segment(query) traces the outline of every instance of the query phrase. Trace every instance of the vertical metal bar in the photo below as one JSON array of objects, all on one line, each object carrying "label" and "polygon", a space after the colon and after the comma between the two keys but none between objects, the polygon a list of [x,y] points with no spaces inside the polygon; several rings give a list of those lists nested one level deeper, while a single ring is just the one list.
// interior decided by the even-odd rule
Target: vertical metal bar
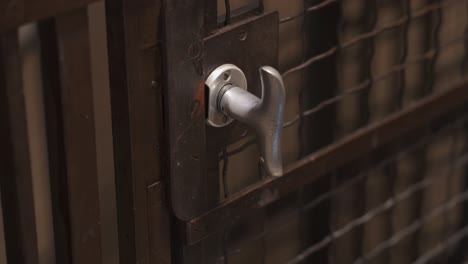
[{"label": "vertical metal bar", "polygon": [[[428,94],[431,80],[431,61],[424,60],[417,64],[409,65],[404,70],[405,76],[404,80],[405,84],[403,99],[401,99],[401,106],[406,107],[422,97]],[[429,13],[410,22],[406,38],[407,44],[407,57],[414,57],[432,50],[431,34],[433,34],[431,27],[432,19],[432,12]],[[426,169],[425,160],[426,146],[422,146],[419,150],[414,153],[407,156],[398,162],[398,184],[397,189],[405,188],[404,186],[423,180]],[[396,206],[394,219],[396,228],[401,229],[409,225],[420,217],[424,213],[422,209],[424,190],[415,194],[413,198],[404,202]],[[414,261],[418,255],[419,245],[419,236],[420,230],[416,230],[411,236],[397,244],[394,248],[392,259],[393,263],[398,263]],[[409,18],[415,10],[418,10],[431,3],[431,0],[420,0],[410,2],[408,13]],[[410,143],[415,139],[430,133],[430,129],[424,129],[420,132],[409,136],[406,140]]]},{"label": "vertical metal bar", "polygon": [[[333,140],[334,109],[330,108],[305,118],[301,113],[306,110],[333,96],[337,89],[337,83],[339,79],[335,70],[337,66],[336,60],[337,54],[313,66],[296,73],[299,81],[294,84],[299,86],[297,100],[299,105],[298,126],[298,159],[310,154]],[[339,34],[338,30],[341,25],[340,3],[330,5],[322,9],[311,12],[306,11],[311,6],[317,5],[321,1],[302,0],[301,16],[299,17],[301,42],[299,62],[304,63],[308,58],[339,44]],[[330,184],[328,177],[325,177],[315,184],[303,186],[298,194],[297,205],[299,209],[299,221],[298,236],[300,240],[299,250],[301,251],[320,240],[327,235],[330,218],[330,203],[327,201],[306,211],[302,207],[317,196],[329,190]],[[328,257],[328,250],[322,250],[306,261],[314,260],[321,262],[326,262]],[[312,87],[327,87],[327,89],[309,89]],[[296,23],[292,21],[288,23]]]},{"label": "vertical metal bar", "polygon": [[61,15],[55,18],[58,42],[61,92],[61,101],[66,167],[66,176],[60,175],[67,178],[68,211],[70,225],[71,257],[73,263],[102,263],[101,248],[101,237],[97,166],[93,98],[93,91],[90,68],[90,58],[87,9],[85,8]]},{"label": "vertical metal bar", "polygon": [[[213,199],[213,191],[217,194],[217,190],[211,190],[209,186],[218,180],[214,179],[206,179],[205,154],[205,112],[203,54],[203,33],[199,30],[203,28],[204,6],[204,1],[191,1],[185,2],[166,0],[164,16],[165,30],[164,34],[165,72],[165,86],[164,93],[166,114],[165,123],[168,130],[167,137],[167,158],[171,180],[171,193],[173,209],[177,217],[184,220],[188,220],[200,214],[217,203],[217,199]],[[215,176],[219,179],[219,173]]]},{"label": "vertical metal bar", "polygon": [[[458,159],[457,146],[460,142],[458,142],[458,138],[457,134],[461,127],[456,127],[452,135],[450,145],[450,150],[448,154],[449,157],[447,166],[449,166],[446,176],[447,183],[445,187],[445,192],[446,194],[444,203],[447,205],[452,197],[452,184],[456,179],[456,171],[457,169],[455,164]],[[451,232],[458,230],[458,226],[456,224],[454,227],[450,220],[455,216],[456,212],[452,211],[458,211],[458,207],[453,209],[442,215],[443,220],[443,224],[442,237],[443,241],[442,243],[443,247],[447,248],[447,239],[452,235]],[[450,254],[445,249],[440,259],[445,263],[449,263]]]},{"label": "vertical metal bar", "polygon": [[[219,172],[215,174],[209,173],[206,166],[205,99],[204,71],[203,64],[204,44],[203,39],[206,32],[202,30],[205,25],[206,10],[211,17],[216,11],[208,1],[186,1],[164,0],[163,5],[165,11],[163,15],[164,27],[162,47],[164,56],[165,73],[164,86],[164,103],[166,139],[165,152],[170,180],[172,209],[177,219],[184,221],[188,220],[215,206],[219,200]],[[179,236],[174,242],[172,257],[175,262],[190,263],[205,263],[203,254],[213,252],[213,249],[205,248],[206,240],[192,246],[183,245],[184,240]],[[184,230],[183,223],[175,229],[179,231]],[[217,178],[207,178],[207,175],[212,175]],[[217,240],[218,247],[222,240]],[[204,8],[209,6],[211,12]]]},{"label": "vertical metal bar", "polygon": [[[386,171],[386,177],[389,177],[388,183],[389,193],[387,200],[396,201],[396,197],[398,192],[397,189],[397,179],[398,175],[397,162],[397,158],[395,161],[391,163]],[[397,230],[394,219],[395,205],[394,205],[389,208],[387,212],[384,212],[384,214],[387,218],[388,228],[387,226],[388,231],[384,240],[388,240]],[[389,248],[386,253],[387,258],[387,263],[392,263],[393,259],[392,252],[391,248]]]},{"label": "vertical metal bar", "polygon": [[[123,1],[106,1],[106,17],[108,36],[109,75],[110,83],[113,146],[116,195],[117,220],[119,243],[119,260],[123,263],[127,262],[129,263],[134,262],[138,259],[147,263],[149,257],[146,237],[141,237],[141,233],[147,234],[147,219],[140,216],[145,214],[145,208],[144,204],[147,199],[146,192],[137,192],[137,183],[141,189],[141,179],[136,179],[133,173],[131,135],[130,111],[129,107],[128,96],[127,52],[126,47],[127,40],[125,39],[126,28],[124,23],[125,19],[125,6]],[[142,203],[140,206],[136,201]]]},{"label": "vertical metal bar", "polygon": [[[305,118],[302,114],[306,110],[316,106],[321,102],[334,96],[338,90],[337,66],[339,53],[334,54],[321,60],[307,68],[302,69],[297,75],[300,80],[292,83],[300,86],[298,90],[299,118],[299,133],[298,137],[300,141],[298,145],[299,151],[299,158],[314,152],[333,141],[334,137],[334,125],[336,118],[334,108],[327,108]],[[307,62],[307,58],[315,56],[333,47],[339,46],[338,36],[336,31],[341,17],[339,3],[334,3],[313,12],[306,12],[310,5],[317,5],[320,1],[303,1],[309,5],[304,4],[303,14],[297,19],[302,19],[301,30],[302,45],[301,49],[301,63]],[[320,87],[326,87],[326,89],[318,88]]]},{"label": "vertical metal bar", "polygon": [[162,137],[163,115],[162,93],[163,89],[162,57],[160,29],[162,2],[148,0],[128,1],[119,0],[106,2],[109,61],[113,131],[114,162],[116,186],[120,263],[132,263],[140,261],[144,263],[160,262],[169,264],[171,257],[171,245],[169,215],[168,209],[165,205],[166,199],[168,177],[163,177],[164,165],[162,159],[163,141]]},{"label": "vertical metal bar", "polygon": [[[339,19],[335,30],[336,32],[337,44],[338,42],[335,66],[336,76],[337,76],[336,81],[337,91],[339,90],[338,88],[342,86],[341,79],[342,73],[340,70],[340,59],[342,54],[341,43],[343,43],[343,35],[345,26],[345,22],[344,3],[340,1],[339,6]],[[329,200],[330,207],[329,211],[329,217],[328,232],[333,233],[337,229],[337,225],[339,222],[339,214],[335,207],[337,201],[336,197],[331,197]],[[332,237],[331,245],[328,251],[328,261],[332,263],[340,263],[340,258],[338,254],[340,251],[340,245],[338,241],[335,237]],[[335,190],[338,186],[339,169],[334,169],[331,174],[330,186],[330,190]],[[336,127],[334,132],[336,135]]]},{"label": "vertical metal bar", "polygon": [[[400,0],[400,4],[402,11],[402,16],[406,17],[407,19],[403,25],[401,31],[401,35],[400,39],[401,43],[400,52],[400,57],[399,64],[403,65],[408,57],[408,37],[411,20],[411,16],[412,14],[411,9],[411,5],[410,1]],[[398,104],[397,109],[401,109],[403,107],[405,87],[406,81],[405,76],[406,78],[406,70],[402,70],[400,73],[398,88],[398,92],[397,96]]]},{"label": "vertical metal bar", "polygon": [[[309,215],[300,210],[300,222],[298,238],[302,241],[300,241],[301,244],[299,250],[303,250],[309,242],[311,235],[312,231],[310,227]],[[299,112],[298,129],[298,137],[299,141],[298,160],[305,155],[304,144],[301,144],[301,140],[303,142],[304,119],[301,113],[305,107],[303,98],[305,87],[301,87],[298,93]],[[306,11],[308,0],[302,0],[302,21],[301,25],[300,36],[302,41],[301,46],[301,64],[306,60],[306,41],[307,37],[306,34],[305,29],[307,25],[307,21],[308,17]],[[306,193],[307,186],[303,186],[298,192],[298,198],[297,200],[298,204],[299,209],[306,200],[305,191]],[[300,71],[300,83],[304,84],[305,80],[303,71]]]},{"label": "vertical metal bar", "polygon": [[231,22],[231,5],[230,0],[224,0],[225,2],[225,19],[224,24],[225,26],[230,24]]},{"label": "vertical metal bar", "polygon": [[4,223],[3,212],[1,204],[1,195],[0,198],[0,262],[3,263],[7,263],[6,249],[5,244],[5,240]]},{"label": "vertical metal bar", "polygon": [[[465,4],[465,16],[466,16],[464,28],[464,35],[465,39],[463,45],[464,43],[464,51],[463,58],[462,62],[460,66],[460,70],[461,76],[465,76],[468,71],[468,0]],[[467,260],[468,256],[466,253],[465,245],[468,243],[468,238],[465,237],[460,243],[460,245],[457,249],[452,260],[455,262],[462,262]],[[460,170],[461,177],[463,181],[461,188],[462,191],[466,191],[468,188],[468,166],[464,165]],[[460,226],[468,226],[468,204],[465,204],[461,206],[462,210],[460,219],[461,223]],[[461,153],[464,153],[468,151],[468,137],[466,136],[468,131],[468,127],[466,125],[461,127],[462,132],[460,136],[465,143],[465,146],[461,149]]]},{"label": "vertical metal bar", "polygon": [[[336,259],[340,251],[339,250],[336,243],[336,239],[333,235],[330,244],[330,248],[328,251],[328,262],[331,263],[337,263]],[[330,208],[331,206],[329,221],[328,233],[333,234],[336,230],[337,229],[335,224],[337,221],[337,214],[331,203]],[[330,189],[335,191],[337,187],[338,189],[337,182],[337,172],[335,169],[331,174],[331,180]],[[333,199],[334,198],[329,198],[329,200]]]},{"label": "vertical metal bar", "polygon": [[[265,236],[262,236],[261,241],[261,264],[266,264],[267,254],[267,239],[265,239]],[[268,219],[265,215],[263,218],[262,225],[262,234],[265,234],[267,231],[267,225]],[[264,209],[264,215],[266,214]]]},{"label": "vertical metal bar", "polygon": [[[300,35],[302,41],[301,46],[301,64],[306,60],[306,38],[307,38],[305,30],[307,23],[308,16],[306,11],[307,5],[308,0],[302,0],[302,19]],[[304,106],[305,100],[303,99],[304,95],[304,86],[300,87],[298,95],[299,111],[300,109],[298,124],[298,137],[299,141],[303,141],[304,138],[303,133],[304,127],[304,123],[303,115],[300,113],[305,110],[307,106]],[[299,144],[298,159],[299,159],[305,155],[305,151],[304,146],[306,144]],[[305,81],[304,72],[303,70],[299,73],[300,75],[301,82],[303,85]]]},{"label": "vertical metal bar", "polygon": [[[337,60],[337,69],[339,76],[339,89],[342,94],[353,85],[372,79],[372,61],[374,54],[374,36],[352,47],[340,48],[340,55]],[[375,30],[378,13],[377,4],[373,1],[362,0],[343,2],[342,6],[343,19],[340,40],[340,45],[361,34]],[[368,97],[372,82],[368,82],[369,87],[363,92],[356,95],[345,96],[336,106],[336,139],[347,135],[366,123],[368,119]],[[331,198],[335,214],[334,225],[336,229],[340,229],[355,218],[364,213],[365,195],[365,178],[356,184],[345,188]],[[344,236],[336,239],[333,246],[339,253],[335,258],[338,263],[346,263],[357,258],[362,251],[363,232],[362,227],[358,227]],[[361,160],[344,166],[337,171],[336,179],[338,186],[342,185],[353,175],[348,172],[365,168],[367,161]],[[357,60],[358,57],[365,57],[361,60]]]},{"label": "vertical metal bar", "polygon": [[37,28],[37,23],[31,23],[18,28],[20,51],[22,58],[22,71],[24,92],[27,114],[29,144],[31,161],[31,169],[33,180],[35,211],[36,209],[36,225],[39,253],[39,263],[46,263],[53,262],[55,257],[52,214],[49,176],[48,169],[48,154],[46,134],[43,93],[40,51],[40,43]]},{"label": "vertical metal bar", "polygon": [[67,190],[66,169],[65,153],[63,129],[63,118],[62,114],[58,56],[58,49],[54,19],[49,19],[40,22],[39,25],[41,47],[42,79],[43,84],[45,121],[47,140],[47,147],[49,167],[49,174],[51,194],[52,214],[54,233],[55,257],[57,263],[66,263],[71,261],[70,224],[68,209],[68,196],[65,190]]},{"label": "vertical metal bar", "polygon": [[[426,187],[423,193],[422,206],[422,215],[426,214],[438,206],[443,205],[447,195],[446,191],[447,177],[445,174],[450,159],[449,154],[451,151],[452,133],[445,133],[444,135],[429,143],[426,149],[425,157],[426,159],[426,172],[425,177],[431,180],[430,185]],[[438,218],[432,219],[421,228],[419,236],[419,251],[418,255],[422,255],[434,247],[441,241],[443,241],[443,234],[444,222],[442,217],[436,217]]]},{"label": "vertical metal bar", "polygon": [[[435,80],[435,74],[436,70],[435,69],[437,60],[439,56],[440,50],[440,30],[442,22],[442,10],[437,8],[432,14],[430,22],[431,22],[431,32],[429,38],[430,48],[435,50],[435,54],[434,55],[428,64],[429,65],[426,69],[427,73],[426,72],[427,84],[425,94],[430,94],[434,90]],[[442,0],[434,0],[435,3],[440,3]]]},{"label": "vertical metal bar", "polygon": [[[402,76],[398,71],[397,74],[391,75],[387,78],[373,83],[373,89],[370,90],[369,97],[369,108],[370,112],[369,121],[374,122],[384,118],[397,109],[399,98],[401,91],[395,89],[395,87],[402,90],[403,83],[401,82]],[[396,27],[377,34],[374,38],[374,57],[371,63],[373,76],[377,76],[391,69],[393,65],[397,65],[402,59],[401,50],[401,42],[405,40],[401,35],[401,28]],[[395,162],[391,162],[385,168],[374,170],[370,173],[366,182],[366,211],[371,210],[377,205],[391,198],[393,189],[395,188],[396,166]],[[388,210],[364,224],[364,234],[363,255],[371,251],[379,244],[386,240],[390,235],[394,227],[392,224],[391,214],[392,210]],[[396,21],[398,18],[406,16],[401,7],[400,1],[382,1],[378,6],[378,12],[377,23],[378,27],[382,27],[387,21]],[[376,262],[381,263],[387,263],[391,261],[389,251],[387,251],[376,258]],[[389,150],[387,147],[374,154],[377,156],[386,156]]]},{"label": "vertical metal bar", "polygon": [[217,10],[218,8],[218,4],[216,0],[204,0],[204,36],[208,36],[211,32],[215,31],[218,27],[218,23],[217,18],[218,20],[218,14]]},{"label": "vertical metal bar", "polygon": [[3,212],[7,259],[9,263],[17,263],[34,264],[39,262],[36,228],[36,219],[35,215],[29,145],[26,116],[25,101],[22,81],[21,56],[19,52],[17,31],[12,31],[0,36],[0,137],[2,141],[0,151],[0,170],[3,174],[0,178],[0,189]]},{"label": "vertical metal bar", "polygon": [[[373,79],[373,69],[372,65],[374,57],[376,52],[375,41],[375,35],[367,40],[365,44],[367,51],[364,64],[365,66],[365,78],[370,81],[368,84],[366,89],[361,93],[360,100],[360,107],[359,126],[364,126],[369,122],[371,111],[369,103],[370,94],[374,84],[372,81]],[[371,32],[376,29],[379,16],[379,10],[377,2],[370,0],[365,0],[366,6],[370,5],[371,12],[367,15],[367,31]]]},{"label": "vertical metal bar", "polygon": [[[465,245],[468,243],[468,238],[466,237],[461,240],[458,247],[454,253],[451,260],[454,263],[460,263],[465,262],[468,258]],[[468,167],[465,163],[460,169],[460,177],[462,178],[463,182],[460,187],[462,193],[468,191]],[[460,218],[460,227],[464,227],[468,225],[468,203],[465,203],[460,206],[462,211]],[[464,155],[468,150],[467,136],[468,126],[465,124],[460,127],[461,131],[460,136],[465,143],[461,151],[461,155]],[[466,67],[463,64],[462,67]],[[467,54],[465,52],[465,57]],[[466,57],[464,59],[466,62]],[[467,6],[468,8],[468,3]]]},{"label": "vertical metal bar", "polygon": [[[399,64],[403,65],[406,61],[408,57],[408,37],[411,20],[411,2],[403,0],[399,2],[399,7],[401,10],[401,17],[405,17],[406,19],[405,23],[401,26],[401,34],[399,38],[401,44],[399,49],[400,57]],[[404,210],[413,204],[411,200],[407,200],[396,204],[389,209],[388,218],[389,216],[389,235],[393,234],[403,228],[405,219],[411,218],[411,214],[410,210]],[[400,170],[400,165],[405,163],[398,159],[392,164],[388,175],[391,179],[389,185],[391,189],[391,196],[394,201],[398,192],[413,183],[411,177]],[[409,258],[411,253],[404,248],[396,246],[388,248],[389,263],[400,263]],[[407,82],[405,77],[407,73],[405,69],[399,72],[398,89],[396,97],[398,110],[402,110],[404,103],[404,95]],[[405,159],[409,162],[413,160]]]},{"label": "vertical metal bar", "polygon": [[464,39],[463,43],[464,45],[464,54],[462,63],[460,68],[460,72],[463,77],[467,72],[468,68],[468,0],[465,5],[465,14],[467,17],[466,21],[465,19]]},{"label": "vertical metal bar", "polygon": [[102,255],[105,263],[119,263],[118,235],[116,205],[115,178],[112,139],[112,124],[110,100],[109,67],[108,58],[106,21],[105,6],[105,1],[101,1],[88,6],[90,45],[90,52],[92,75],[92,85],[99,88],[93,89],[94,95],[94,103],[96,139],[96,146],[99,190],[102,239]]}]

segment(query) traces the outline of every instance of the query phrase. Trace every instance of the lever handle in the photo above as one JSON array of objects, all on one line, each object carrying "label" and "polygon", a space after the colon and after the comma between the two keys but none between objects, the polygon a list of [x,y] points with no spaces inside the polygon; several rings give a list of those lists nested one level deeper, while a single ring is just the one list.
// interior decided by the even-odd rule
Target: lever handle
[{"label": "lever handle", "polygon": [[230,118],[237,120],[255,129],[259,142],[261,158],[261,163],[267,174],[277,177],[282,175],[281,141],[281,137],[285,99],[285,91],[283,82],[281,76],[277,70],[268,66],[264,66],[259,69],[261,79],[262,91],[262,97],[259,98],[247,91],[245,87],[240,87],[236,85],[236,81],[232,80],[223,86],[218,88],[216,103],[218,110]]}]

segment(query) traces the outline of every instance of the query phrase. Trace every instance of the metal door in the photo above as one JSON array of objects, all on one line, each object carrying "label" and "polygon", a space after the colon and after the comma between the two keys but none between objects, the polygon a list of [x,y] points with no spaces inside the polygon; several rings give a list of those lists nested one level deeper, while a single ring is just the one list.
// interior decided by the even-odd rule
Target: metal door
[{"label": "metal door", "polygon": [[[165,118],[171,203],[177,222],[174,256],[179,263],[437,263],[459,263],[465,259],[466,213],[466,105],[468,98],[466,79],[466,34],[468,27],[467,2],[458,0],[414,0],[410,1],[370,0],[224,1],[206,0],[202,1],[166,1],[164,9],[164,44],[166,79]],[[223,128],[215,128],[206,123],[208,99],[205,80],[215,68],[226,63],[236,64],[246,75],[250,92],[260,97],[259,67],[268,64],[281,72],[286,91],[282,144],[284,172],[281,177],[266,176],[259,165],[258,139],[252,130],[236,121]]]},{"label": "metal door", "polygon": [[[465,263],[466,259],[468,212],[467,147],[467,58],[468,0],[130,0],[40,1],[0,0],[0,202],[0,262],[14,263],[254,263]],[[232,94],[240,94],[254,104],[236,103],[242,109],[262,105],[260,99],[272,92],[276,86],[277,101],[265,100],[276,112],[263,120],[259,110],[248,123],[239,113],[221,109],[221,127],[212,126],[209,113],[228,104]],[[215,73],[226,81],[212,101],[210,76]],[[236,65],[236,84],[233,75],[215,71],[224,64]],[[281,166],[269,166],[281,156]],[[272,124],[279,129],[264,130]]]}]

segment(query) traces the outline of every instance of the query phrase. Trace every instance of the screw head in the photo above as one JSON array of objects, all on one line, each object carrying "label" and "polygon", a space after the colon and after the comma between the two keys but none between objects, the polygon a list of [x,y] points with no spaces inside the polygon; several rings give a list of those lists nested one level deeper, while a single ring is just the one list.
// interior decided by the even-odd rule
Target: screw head
[{"label": "screw head", "polygon": [[224,81],[228,81],[229,80],[231,76],[231,72],[229,71],[225,71],[223,74],[223,79]]}]

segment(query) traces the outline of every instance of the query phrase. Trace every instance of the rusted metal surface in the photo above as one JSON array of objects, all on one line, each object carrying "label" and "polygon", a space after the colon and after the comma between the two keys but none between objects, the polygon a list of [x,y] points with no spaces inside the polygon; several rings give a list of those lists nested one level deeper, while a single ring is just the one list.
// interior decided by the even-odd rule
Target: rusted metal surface
[{"label": "rusted metal surface", "polygon": [[108,33],[108,43],[113,130],[115,175],[116,185],[120,263],[171,263],[170,250],[170,228],[168,208],[163,205],[167,202],[166,197],[168,176],[162,173],[163,166],[162,159],[163,150],[162,127],[163,123],[162,94],[163,89],[160,32],[161,1],[138,0],[140,1],[112,1],[106,2]]},{"label": "rusted metal surface", "polygon": [[68,193],[68,210],[70,225],[71,259],[73,263],[102,263],[101,248],[101,235],[98,186],[93,97],[93,89],[91,79],[87,9],[81,9],[58,16],[55,21],[56,27],[59,57],[62,114],[66,167],[66,175],[60,175],[66,178],[66,190],[60,190]]},{"label": "rusted metal surface", "polygon": [[39,252],[36,228],[36,221],[33,192],[33,181],[30,160],[30,151],[24,91],[22,78],[21,57],[18,45],[18,36],[16,31],[12,31],[0,36],[0,134],[1,141],[0,156],[0,188],[5,230],[6,251],[8,263],[19,263],[34,264],[39,263]]},{"label": "rusted metal surface", "polygon": [[170,183],[172,202],[172,207],[176,216],[182,220],[188,220],[216,205],[216,201],[213,197],[211,183],[207,182],[205,178],[206,169],[205,162],[206,158],[205,151],[205,112],[203,56],[203,33],[204,1],[177,1],[165,0],[164,5],[164,36],[163,45],[166,76],[164,90],[166,115],[165,122],[168,133],[166,142],[167,158],[171,179]]},{"label": "rusted metal surface", "polygon": [[277,200],[287,194],[300,188],[305,184],[315,181],[328,172],[379,147],[411,130],[428,123],[444,113],[453,109],[468,100],[467,84],[463,83],[446,91],[435,94],[420,101],[397,113],[355,133],[311,155],[304,158],[286,170],[285,175],[279,178],[270,178],[249,187],[244,191],[230,198],[211,211],[200,216],[188,222],[186,226],[186,239],[189,244],[199,241],[213,232],[222,228],[231,220],[238,216],[246,215]]},{"label": "rusted metal surface", "polygon": [[24,24],[38,20],[44,19],[50,17],[76,9],[86,7],[87,5],[98,0],[63,1],[57,0],[25,1],[24,0],[0,0],[0,32],[18,27]]}]

